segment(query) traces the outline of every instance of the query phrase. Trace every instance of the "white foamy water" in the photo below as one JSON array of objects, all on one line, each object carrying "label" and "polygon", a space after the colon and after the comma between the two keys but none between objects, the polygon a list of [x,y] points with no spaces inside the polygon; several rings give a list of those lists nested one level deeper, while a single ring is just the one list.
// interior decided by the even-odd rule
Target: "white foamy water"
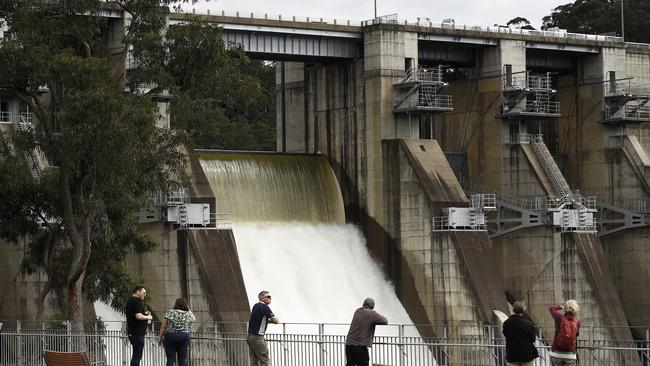
[{"label": "white foamy water", "polygon": [[[269,224],[237,224],[233,229],[250,305],[256,304],[258,291],[267,290],[272,294],[271,308],[283,323],[350,323],[354,310],[360,307],[365,297],[373,297],[376,302],[375,310],[386,317],[390,324],[412,324],[411,320],[398,299],[391,284],[386,280],[380,268],[372,259],[367,250],[364,237],[356,227],[351,225]],[[376,334],[389,333],[394,336],[396,328],[379,327]],[[347,326],[341,326],[338,330],[328,329],[328,333],[347,334]],[[282,332],[281,326],[272,325],[268,327],[270,333]]]}]

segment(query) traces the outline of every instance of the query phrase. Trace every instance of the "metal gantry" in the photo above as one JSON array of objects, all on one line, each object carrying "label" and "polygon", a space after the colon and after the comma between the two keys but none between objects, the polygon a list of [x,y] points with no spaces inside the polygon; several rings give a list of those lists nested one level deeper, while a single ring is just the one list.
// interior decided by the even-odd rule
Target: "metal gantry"
[{"label": "metal gantry", "polygon": [[631,79],[620,81],[613,80],[606,83],[606,89],[604,101],[605,108],[602,123],[616,124],[639,123],[650,122],[650,106],[648,103],[650,100],[650,88],[638,85],[633,85]]},{"label": "metal gantry", "polygon": [[440,93],[448,84],[443,80],[444,70],[441,65],[436,68],[431,69],[421,68],[412,68],[406,71],[405,75],[401,81],[393,85],[393,113],[400,113],[433,114],[443,112],[448,112],[453,110],[453,101],[451,95],[444,95]]},{"label": "metal gantry", "polygon": [[189,189],[183,188],[169,192],[161,192],[151,193],[149,196],[150,206],[140,210],[137,214],[140,223],[160,222],[159,221],[172,223],[178,225],[178,228],[183,230],[194,229],[232,229],[232,214],[212,212],[210,203],[192,203]]},{"label": "metal gantry", "polygon": [[528,71],[513,74],[507,70],[502,77],[502,90],[501,97],[502,103],[498,115],[502,119],[526,119],[555,118],[560,117],[560,105],[557,100],[557,92],[552,86],[552,75],[550,72],[539,74]]},{"label": "metal gantry", "polygon": [[470,203],[469,207],[447,207],[442,209],[442,216],[434,217],[432,223],[432,229],[434,232],[443,231],[487,231],[487,213],[497,210],[496,202],[496,198],[494,194],[474,194],[470,196]]},{"label": "metal gantry", "polygon": [[[555,227],[563,233],[578,232],[597,232],[600,237],[627,230],[645,227],[650,227],[650,199],[641,199],[623,203],[612,203],[601,200],[597,201],[595,196],[586,196],[577,190],[564,198],[554,197],[535,197],[531,199],[524,199],[513,197],[500,193],[494,193],[495,209],[486,211],[485,225],[491,239],[517,231],[540,226]],[[489,191],[483,187],[478,186],[461,177],[460,181],[465,191],[469,194]],[[436,231],[445,231],[460,230],[456,228],[442,228],[439,224]]]}]

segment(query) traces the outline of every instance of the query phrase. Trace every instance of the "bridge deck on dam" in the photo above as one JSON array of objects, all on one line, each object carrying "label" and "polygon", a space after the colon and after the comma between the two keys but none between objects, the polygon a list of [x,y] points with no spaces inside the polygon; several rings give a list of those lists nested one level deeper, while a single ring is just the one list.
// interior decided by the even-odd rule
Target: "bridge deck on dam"
[{"label": "bridge deck on dam", "polygon": [[601,47],[634,47],[650,52],[650,45],[628,44],[618,37],[578,34],[563,32],[544,31],[459,25],[451,25],[443,23],[398,21],[394,20],[387,21],[382,18],[361,22],[326,20],[319,18],[307,18],[285,17],[270,18],[266,15],[255,14],[251,13],[247,15],[237,13],[232,15],[223,12],[218,15],[186,13],[170,13],[169,18],[169,25],[181,24],[196,17],[222,26],[224,39],[228,42],[240,43],[246,51],[258,57],[277,58],[300,60],[317,58],[334,59],[354,59],[362,56],[364,32],[371,29],[395,30],[416,33],[421,43],[444,43],[460,45],[487,46],[498,46],[501,39],[525,41],[527,49],[553,50],[571,53],[599,53]]}]

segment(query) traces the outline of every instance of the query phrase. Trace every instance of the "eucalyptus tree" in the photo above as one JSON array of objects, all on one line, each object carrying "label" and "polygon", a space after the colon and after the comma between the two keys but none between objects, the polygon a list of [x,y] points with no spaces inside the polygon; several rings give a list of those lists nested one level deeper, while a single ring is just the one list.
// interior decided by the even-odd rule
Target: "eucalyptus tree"
[{"label": "eucalyptus tree", "polygon": [[191,20],[183,24],[170,27],[165,35],[165,52],[167,56],[167,68],[171,86],[174,85],[172,107],[172,126],[188,131],[194,145],[203,148],[257,150],[275,150],[275,69],[272,63],[249,59],[239,45],[224,43],[220,28],[216,24],[198,20]]},{"label": "eucalyptus tree", "polygon": [[[559,6],[553,9],[552,13],[543,18],[542,29],[557,27],[566,29],[570,32],[592,34],[616,33],[621,34],[621,0],[575,0],[574,2]],[[650,43],[650,29],[646,26],[647,20],[650,16],[650,2],[646,0],[624,0],[623,5],[624,13],[625,41]]]},{"label": "eucalyptus tree", "polygon": [[[117,308],[130,280],[123,270],[121,262],[131,250],[146,251],[156,244],[139,230],[134,212],[147,203],[147,192],[170,190],[182,184],[186,164],[183,135],[169,129],[156,127],[156,95],[169,86],[170,79],[163,36],[166,4],[156,0],[120,0],[107,2],[94,0],[15,0],[0,2],[0,16],[10,33],[0,43],[0,94],[19,100],[35,117],[33,127],[24,128],[10,139],[6,137],[0,157],[0,236],[6,240],[24,243],[23,269],[28,273],[43,269],[48,275],[48,282],[41,291],[39,312],[42,316],[42,301],[51,289],[62,289],[64,308],[75,329],[82,329],[84,299],[112,301]],[[107,7],[125,11],[129,18],[121,42],[110,44],[109,38],[122,36],[103,14]],[[35,177],[30,174],[29,164],[17,158],[36,151],[42,152],[51,166]],[[129,52],[138,60],[138,70],[126,78],[124,64]]]}]

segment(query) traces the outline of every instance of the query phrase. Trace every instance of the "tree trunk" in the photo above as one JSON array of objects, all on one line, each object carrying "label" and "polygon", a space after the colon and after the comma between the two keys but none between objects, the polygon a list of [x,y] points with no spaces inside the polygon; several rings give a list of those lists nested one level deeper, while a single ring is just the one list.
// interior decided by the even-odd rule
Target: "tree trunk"
[{"label": "tree trunk", "polygon": [[[83,217],[77,222],[74,212],[73,197],[69,183],[68,172],[66,168],[62,166],[61,171],[60,186],[63,196],[63,219],[73,251],[73,257],[67,280],[68,304],[68,314],[69,318],[72,323],[73,330],[78,331],[83,331],[83,300],[82,287],[91,249],[91,227],[89,215],[77,214]],[[78,196],[74,196],[78,200],[83,200],[83,191],[79,190]]]},{"label": "tree trunk", "polygon": [[83,296],[82,291],[83,279],[84,275],[82,274],[77,281],[73,282],[68,282],[67,292],[68,294],[67,302],[69,319],[70,319],[73,330],[78,331],[83,331],[84,327],[83,326],[84,315],[83,308]]}]

